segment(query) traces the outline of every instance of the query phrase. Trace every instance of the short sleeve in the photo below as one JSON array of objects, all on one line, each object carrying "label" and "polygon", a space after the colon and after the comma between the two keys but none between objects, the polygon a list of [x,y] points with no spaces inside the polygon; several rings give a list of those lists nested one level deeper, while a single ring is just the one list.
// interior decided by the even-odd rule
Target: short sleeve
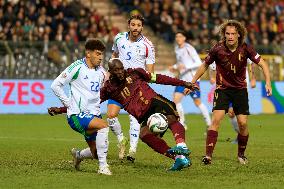
[{"label": "short sleeve", "polygon": [[144,43],[145,47],[145,54],[146,60],[145,60],[146,62],[144,63],[149,64],[154,64],[155,62],[155,50],[153,44],[150,42],[146,43]]},{"label": "short sleeve", "polygon": [[257,64],[260,62],[261,57],[255,50],[251,45],[247,45],[246,48],[248,54],[248,58],[253,62]]},{"label": "short sleeve", "polygon": [[117,44],[120,38],[121,39],[124,35],[124,33],[118,33],[114,38],[114,42],[112,47],[112,51],[116,53],[118,53],[118,48]]},{"label": "short sleeve", "polygon": [[215,58],[216,54],[215,56],[216,49],[215,51],[215,46],[211,48],[208,53],[205,59],[204,60],[205,64],[209,65],[213,63],[214,61],[215,63]]},{"label": "short sleeve", "polygon": [[131,68],[128,70],[135,70],[136,73],[147,82],[149,82],[151,80],[152,76],[150,72],[143,70],[145,69],[140,68],[132,69]]}]

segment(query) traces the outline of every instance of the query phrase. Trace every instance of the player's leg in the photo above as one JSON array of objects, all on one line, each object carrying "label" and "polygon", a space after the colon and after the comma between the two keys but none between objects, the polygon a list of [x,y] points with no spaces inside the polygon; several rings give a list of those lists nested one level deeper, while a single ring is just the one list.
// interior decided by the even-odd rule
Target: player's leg
[{"label": "player's leg", "polygon": [[[72,115],[68,118],[68,122],[71,128],[85,136],[85,139],[88,144],[90,148],[84,150],[88,155],[90,157],[89,153],[89,149],[91,152],[93,157],[97,158],[102,162],[103,160],[106,165],[106,159],[107,153],[103,153],[108,150],[107,149],[108,146],[104,145],[104,148],[98,148],[99,152],[98,154],[96,144],[94,141],[96,141],[97,133],[104,132],[102,131],[108,130],[107,125],[105,121],[101,119],[101,116],[97,116],[90,114],[85,113],[81,113],[78,115]],[[72,154],[74,159],[74,165],[76,169],[79,169],[80,162],[84,159],[80,152],[79,153],[75,153],[75,155]],[[107,134],[104,134],[105,140],[103,141],[107,141]],[[99,135],[98,140],[99,141],[100,141],[100,137]],[[103,151],[103,152],[102,154],[101,151]],[[101,144],[100,142],[98,143]]]},{"label": "player's leg", "polygon": [[177,145],[166,152],[175,156],[175,162],[171,168],[169,169],[173,171],[180,170],[191,165],[191,162],[188,156],[190,152],[186,145],[185,140],[185,130],[183,126],[178,120],[179,116],[177,112],[175,103],[162,96],[159,95],[152,101],[151,108],[154,113],[161,113],[165,115],[167,117],[169,126]]},{"label": "player's leg", "polygon": [[247,89],[242,89],[240,90],[236,90],[233,101],[233,106],[235,113],[236,114],[239,128],[238,141],[238,159],[241,164],[245,164],[248,162],[246,157],[245,156],[245,152],[249,136],[248,125],[247,123],[249,112],[248,96]]},{"label": "player's leg", "polygon": [[[80,115],[72,115],[67,118],[68,123],[72,129],[81,134],[85,136],[86,134],[86,130],[91,119],[87,119],[88,120],[83,121],[83,119],[86,119],[84,115],[86,114],[82,113]],[[93,158],[93,154],[91,152],[90,148],[87,148],[81,151],[74,148],[71,150],[71,154],[73,157],[73,164],[76,170],[79,170],[80,168],[80,164],[83,159],[92,158]]]},{"label": "player's leg", "polygon": [[[231,102],[230,105],[228,112],[229,119],[232,126],[234,130],[238,135],[239,132],[239,127],[237,121],[236,115],[235,115]],[[237,136],[232,142],[233,144],[237,144],[238,143]]]},{"label": "player's leg", "polygon": [[97,159],[97,155],[94,157],[89,147],[87,148],[86,148],[82,150],[80,150],[76,148],[72,148],[70,151],[71,154],[73,158],[73,163],[76,170],[80,170],[80,163],[85,159],[93,159],[93,158]]},{"label": "player's leg", "polygon": [[131,115],[129,115],[130,121],[130,128],[129,132],[130,138],[130,145],[129,152],[127,156],[127,160],[134,162],[135,160],[135,156],[137,148],[139,137],[140,129],[140,125],[137,120],[136,118]]},{"label": "player's leg", "polygon": [[207,107],[202,103],[201,98],[200,100],[201,95],[200,91],[194,91],[190,93],[190,95],[193,100],[196,107],[198,107],[205,121],[206,125],[206,132],[207,130],[211,124],[211,120],[209,112]]},{"label": "player's leg", "polygon": [[233,107],[230,107],[228,111],[228,115],[230,119],[230,122],[233,128],[236,133],[239,133],[239,128],[236,116],[234,112]]},{"label": "player's leg", "polygon": [[122,130],[121,125],[117,117],[121,108],[122,108],[122,105],[115,101],[110,99],[108,102],[107,109],[107,121],[109,126],[112,131],[117,137],[118,141],[119,155],[119,159],[123,159],[125,155],[126,148],[128,141],[126,137],[124,137]]},{"label": "player's leg", "polygon": [[228,92],[225,90],[220,90],[216,89],[214,93],[213,109],[212,118],[212,123],[210,127],[208,128],[206,140],[206,154],[201,161],[205,164],[210,164],[211,162],[213,152],[217,141],[218,135],[218,130],[221,122],[224,117],[226,112],[228,111],[230,99]]},{"label": "player's leg", "polygon": [[181,102],[183,97],[184,97],[183,90],[184,92],[184,87],[178,86],[175,89],[175,91],[173,95],[173,100],[176,105],[176,108],[180,118],[180,123],[184,126],[185,130],[187,129],[187,125],[185,123],[185,117],[183,107]]},{"label": "player's leg", "polygon": [[218,131],[221,121],[224,117],[225,113],[225,110],[214,110],[212,116],[212,123],[210,127],[208,128],[206,142],[206,154],[202,161],[205,164],[210,164],[211,162],[213,152],[217,141],[218,135]]},{"label": "player's leg", "polygon": [[146,125],[145,125],[141,127],[140,135],[139,136],[141,140],[151,148],[158,153],[159,153],[165,156],[170,158],[174,158],[174,156],[168,153],[168,151],[170,148],[166,142],[156,134],[152,133]]},{"label": "player's leg", "polygon": [[98,157],[99,162],[99,166],[98,173],[107,175],[111,175],[112,174],[107,163],[108,143],[108,134],[109,128],[107,127],[107,123],[102,119],[98,117],[94,117],[89,124],[87,129],[85,138],[87,142],[94,157]]},{"label": "player's leg", "polygon": [[165,141],[161,138],[157,136],[157,134],[152,133],[147,126],[145,126],[141,128],[140,136],[141,140],[155,151],[165,156],[176,160],[175,161],[174,165],[170,168],[170,170],[175,171],[181,170],[181,169],[189,166],[190,165],[190,161],[187,156],[186,158],[184,155],[173,154],[169,153],[170,148],[171,149]]},{"label": "player's leg", "polygon": [[184,128],[180,122],[178,122],[176,115],[167,115],[167,118],[169,123],[169,127],[172,132],[172,133],[177,145],[169,150],[167,151],[171,154],[175,154],[175,161],[171,168],[169,170],[173,171],[180,170],[191,165],[191,161],[189,157],[190,151],[187,147],[186,143],[185,142],[185,132]]},{"label": "player's leg", "polygon": [[245,151],[247,146],[249,135],[247,123],[247,119],[248,117],[247,115],[243,115],[239,114],[241,115],[237,115],[238,125],[239,123],[239,129],[240,129],[239,133],[237,137],[238,141],[238,159],[241,164],[245,164],[249,162],[248,161],[245,155]]}]

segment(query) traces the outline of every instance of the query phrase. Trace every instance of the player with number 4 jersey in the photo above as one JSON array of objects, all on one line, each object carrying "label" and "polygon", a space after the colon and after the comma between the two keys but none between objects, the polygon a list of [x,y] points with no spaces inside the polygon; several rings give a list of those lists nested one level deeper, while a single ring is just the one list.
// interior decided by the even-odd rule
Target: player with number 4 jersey
[{"label": "player with number 4 jersey", "polygon": [[210,164],[212,159],[213,152],[218,136],[218,131],[222,119],[229,108],[229,104],[232,103],[233,108],[236,115],[239,128],[238,141],[238,151],[237,158],[240,164],[244,164],[248,163],[245,153],[249,136],[248,126],[247,122],[249,113],[248,95],[247,91],[246,74],[247,60],[248,58],[258,66],[261,68],[264,75],[266,84],[265,87],[267,92],[267,96],[272,96],[272,91],[269,70],[267,65],[258,53],[249,45],[244,42],[247,32],[243,24],[235,20],[228,20],[221,24],[219,32],[222,40],[211,48],[203,64],[199,68],[193,78],[192,82],[194,83],[203,75],[210,65],[214,62],[216,63],[216,89],[214,93],[212,123],[207,132],[206,147],[206,154],[201,161],[205,164]]}]

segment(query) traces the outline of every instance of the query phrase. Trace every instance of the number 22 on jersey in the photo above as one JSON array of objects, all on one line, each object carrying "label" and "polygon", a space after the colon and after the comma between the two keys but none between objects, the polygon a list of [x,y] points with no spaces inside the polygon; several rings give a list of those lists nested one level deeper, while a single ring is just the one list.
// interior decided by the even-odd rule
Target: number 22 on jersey
[{"label": "number 22 on jersey", "polygon": [[91,91],[98,92],[99,90],[99,82],[89,82],[92,84],[91,87]]}]

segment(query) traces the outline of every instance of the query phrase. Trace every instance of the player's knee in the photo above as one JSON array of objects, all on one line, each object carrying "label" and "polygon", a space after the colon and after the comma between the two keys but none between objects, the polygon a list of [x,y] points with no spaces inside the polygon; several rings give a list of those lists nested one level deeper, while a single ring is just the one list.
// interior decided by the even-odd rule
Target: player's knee
[{"label": "player's knee", "polygon": [[234,118],[235,114],[232,108],[229,108],[228,112],[228,116],[231,118]]},{"label": "player's knee", "polygon": [[247,129],[247,122],[243,120],[238,120],[239,129],[241,133]]},{"label": "player's knee", "polygon": [[235,116],[235,114],[233,113],[228,112],[229,119],[230,118],[234,118]]},{"label": "player's knee", "polygon": [[147,127],[147,126],[143,127],[142,127],[139,134],[139,138],[143,141],[143,139],[147,134],[151,133]]},{"label": "player's knee", "polygon": [[103,129],[108,127],[108,125],[106,121],[103,121],[101,125],[100,129]]},{"label": "player's knee", "polygon": [[168,124],[171,125],[173,123],[178,121],[177,117],[174,115],[167,115]]},{"label": "player's knee", "polygon": [[201,100],[198,98],[199,99],[195,99],[194,102],[195,106],[197,106],[197,107],[201,104]]},{"label": "player's knee", "polygon": [[107,118],[112,119],[118,116],[118,113],[114,112],[110,112],[112,111],[108,112],[107,113]]},{"label": "player's knee", "polygon": [[210,127],[208,128],[211,130],[216,130],[216,132],[219,128],[221,120],[217,120],[215,119],[211,121],[213,122],[212,123]]},{"label": "player's knee", "polygon": [[143,141],[144,136],[147,134],[147,133],[142,130],[141,130],[139,134],[139,138]]}]

